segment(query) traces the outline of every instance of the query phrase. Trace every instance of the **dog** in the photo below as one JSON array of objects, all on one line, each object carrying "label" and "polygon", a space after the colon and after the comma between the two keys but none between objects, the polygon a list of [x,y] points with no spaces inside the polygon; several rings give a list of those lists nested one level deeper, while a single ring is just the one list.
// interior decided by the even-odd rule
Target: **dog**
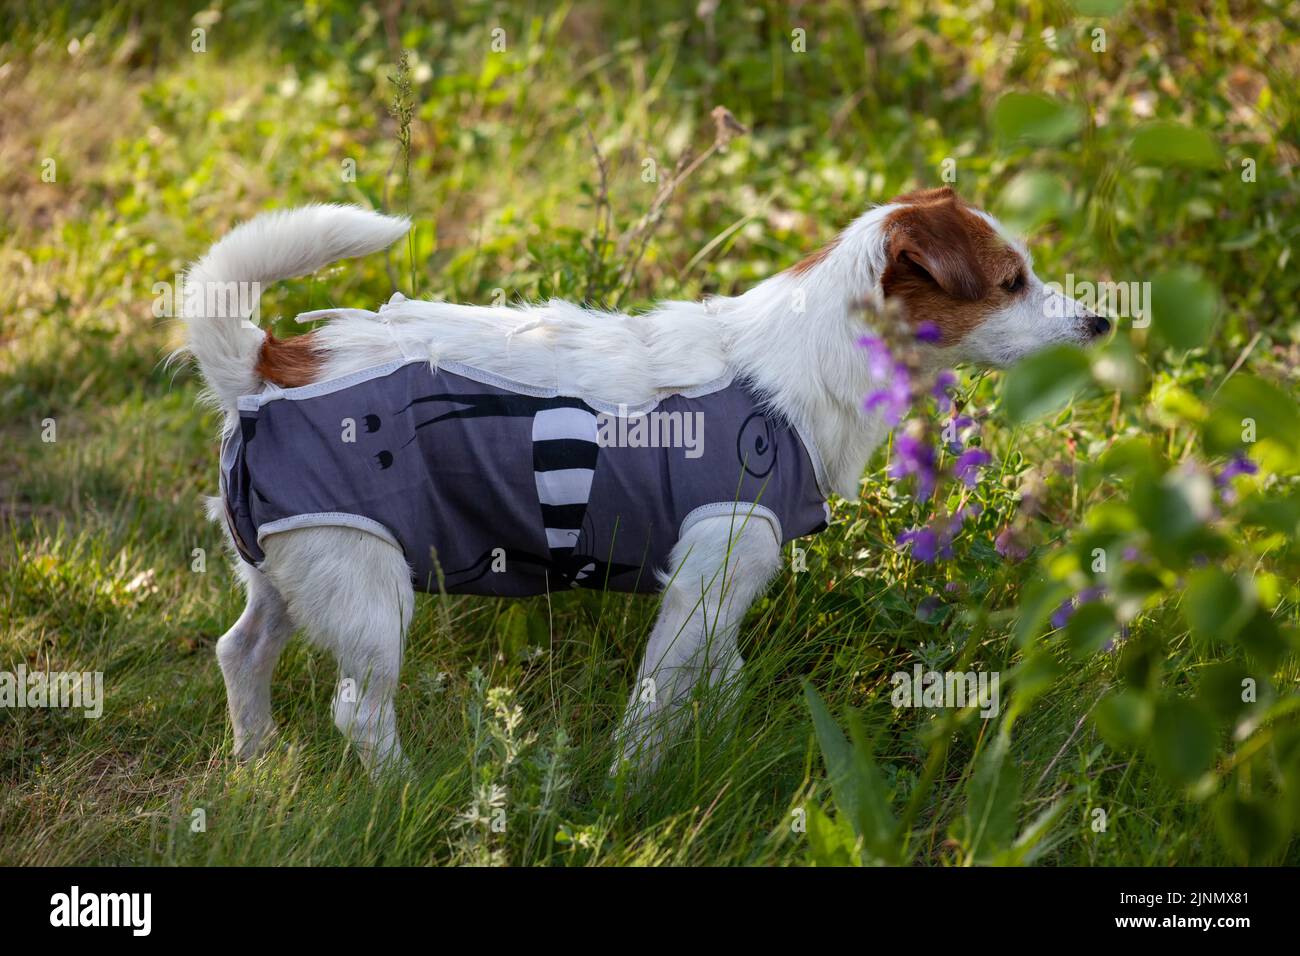
[{"label": "dog", "polygon": [[[865,211],[824,248],[736,296],[664,302],[642,315],[615,314],[565,303],[486,307],[406,299],[399,294],[375,312],[344,307],[298,316],[329,321],[306,334],[279,340],[239,315],[217,314],[208,295],[185,300],[188,347],[224,416],[221,497],[209,500],[209,515],[225,527],[247,595],[246,609],[217,645],[238,759],[255,757],[274,732],[270,702],[272,671],[295,629],[334,654],[341,668],[332,717],[372,774],[404,764],[393,704],[416,590],[518,595],[573,586],[658,591],[662,602],[615,742],[620,762],[651,767],[665,750],[693,692],[735,689],[741,672],[736,633],[747,610],[781,567],[784,541],[825,527],[827,498],[856,499],[864,467],[890,427],[864,410],[863,398],[878,386],[857,343],[868,329],[856,302],[895,302],[911,323],[933,323],[938,340],[920,346],[936,368],[965,363],[1000,368],[1054,343],[1087,344],[1108,332],[1108,321],[1039,281],[1024,245],[1007,237],[994,218],[944,188],[915,191]],[[187,289],[274,282],[387,248],[409,230],[409,221],[347,206],[321,205],[260,215],[219,240],[186,274]],[[690,448],[636,447],[637,454],[599,441],[602,417],[618,428],[669,408],[703,418],[704,457],[692,462]]]}]

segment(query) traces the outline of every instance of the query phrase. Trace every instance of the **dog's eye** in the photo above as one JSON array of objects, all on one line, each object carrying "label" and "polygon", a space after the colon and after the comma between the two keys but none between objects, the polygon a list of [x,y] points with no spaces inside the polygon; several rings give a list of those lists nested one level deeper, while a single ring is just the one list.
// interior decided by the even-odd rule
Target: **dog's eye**
[{"label": "dog's eye", "polygon": [[1015,293],[1024,288],[1025,282],[1025,276],[1023,272],[1019,272],[1011,279],[1007,280],[1002,283],[1002,288],[1009,293]]}]

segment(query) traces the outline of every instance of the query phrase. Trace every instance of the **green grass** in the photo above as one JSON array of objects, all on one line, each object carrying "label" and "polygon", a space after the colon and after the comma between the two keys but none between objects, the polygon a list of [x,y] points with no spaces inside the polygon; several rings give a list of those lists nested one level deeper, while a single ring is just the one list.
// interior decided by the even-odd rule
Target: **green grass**
[{"label": "green grass", "polygon": [[[1191,694],[1212,665],[1247,657],[1191,639],[1174,571],[1133,620],[1122,651],[1073,657],[1056,636],[1024,646],[1012,634],[1037,569],[1087,547],[1099,510],[1132,490],[1095,464],[1119,438],[1140,437],[1175,465],[1207,455],[1188,402],[1208,404],[1235,365],[1294,395],[1300,376],[1300,284],[1296,272],[1297,22],[1280,4],[1233,15],[1226,4],[1134,4],[1110,18],[1076,18],[1066,5],[824,4],[791,16],[782,5],[727,3],[705,25],[690,4],[409,4],[396,23],[334,3],[223,7],[218,18],[130,3],[16,7],[0,17],[0,438],[0,668],[103,671],[107,703],[98,721],[55,710],[0,710],[0,864],[796,864],[833,862],[851,788],[831,785],[803,686],[813,686],[841,724],[860,723],[859,781],[875,772],[910,862],[948,865],[990,860],[969,830],[995,740],[1005,732],[1019,792],[999,804],[1013,834],[1056,807],[1032,860],[1061,866],[1300,862],[1293,835],[1300,808],[1294,725],[1297,569],[1294,539],[1243,524],[1224,530],[1290,645],[1258,673],[1275,716],[1236,740],[1220,727],[1213,771],[1192,785],[1170,777],[1150,752],[1118,746],[1092,720],[1099,701],[1118,686]],[[1196,268],[1222,302],[1212,337],[1186,354],[1136,342],[1149,391],[1081,399],[1047,420],[1015,425],[998,404],[1000,375],[967,375],[962,387],[997,464],[974,497],[984,508],[947,563],[920,565],[893,543],[929,511],[887,476],[888,449],[868,469],[862,504],[837,503],[832,530],[807,543],[807,571],[783,574],[744,623],[745,691],[730,715],[701,699],[685,734],[650,780],[610,779],[613,733],[655,612],[654,600],[587,592],[517,603],[421,597],[410,635],[397,711],[414,776],[372,785],[330,721],[334,661],[295,640],[274,676],[277,747],[252,766],[235,764],[214,644],[243,607],[216,528],[202,520],[201,495],[215,492],[217,416],[199,405],[195,373],[164,361],[179,342],[173,321],[153,316],[154,292],[232,224],[267,207],[344,200],[410,213],[418,225],[407,247],[267,290],[263,317],[386,299],[394,287],[471,303],[556,296],[633,309],[655,299],[733,292],[796,261],[869,205],[918,185],[936,185],[950,156],[965,197],[1031,221],[1038,274],[1147,279],[1174,265]],[[920,661],[943,670],[959,661],[1014,676],[1015,721],[893,708],[888,678]],[[1041,91],[1084,108],[1088,121],[1070,142],[1033,147],[999,140],[989,115],[1008,90]],[[1150,115],[1206,131],[1221,154],[1214,170],[1135,164],[1123,144]],[[749,128],[675,189],[656,228],[637,230],[680,158],[709,148],[718,103]],[[1281,829],[1247,853],[1219,817],[1225,793],[1277,812]],[[410,50],[414,105],[408,181],[389,110],[398,45]],[[1015,204],[1006,186],[1027,170],[1055,175],[1066,200],[1049,215]],[[507,786],[505,833],[464,820],[485,780]],[[1002,560],[992,540],[1015,521],[1035,550],[1022,564]],[[1257,487],[1284,497],[1295,471],[1284,463],[1268,466]],[[523,760],[507,764],[505,739],[528,742]],[[194,26],[206,26],[207,53],[190,52]],[[789,49],[794,26],[807,29],[807,54]],[[1090,51],[1092,27],[1107,29],[1107,52]],[[1259,165],[1255,183],[1237,175],[1244,157]],[[606,199],[588,128],[607,167]],[[506,51],[491,51],[493,28],[506,30]],[[55,419],[58,440],[42,442],[43,420]],[[1029,665],[1050,676],[1030,694]]]}]

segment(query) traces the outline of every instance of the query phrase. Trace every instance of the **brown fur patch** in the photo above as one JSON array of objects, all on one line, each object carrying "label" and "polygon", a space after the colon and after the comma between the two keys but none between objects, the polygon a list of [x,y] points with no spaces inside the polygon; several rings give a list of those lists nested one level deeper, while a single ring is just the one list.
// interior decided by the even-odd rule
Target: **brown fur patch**
[{"label": "brown fur patch", "polygon": [[1002,286],[1024,268],[1023,258],[983,219],[970,211],[950,187],[912,192],[893,201],[907,204],[886,218],[888,264],[881,281],[885,295],[903,302],[909,322],[933,321],[940,327],[942,345],[954,344],[979,325],[991,313],[1021,293],[1007,291]]},{"label": "brown fur patch", "polygon": [[898,204],[919,205],[938,202],[954,201],[958,203],[963,203],[961,197],[949,186],[934,188],[924,188],[900,195],[890,200],[890,204]]},{"label": "brown fur patch", "polygon": [[810,254],[790,268],[790,272],[797,276],[802,275],[822,261],[838,244],[839,237],[837,236],[821,247]]},{"label": "brown fur patch", "polygon": [[260,350],[255,372],[264,380],[283,387],[296,387],[309,384],[317,380],[323,365],[324,359],[312,332],[281,340],[268,332]]}]

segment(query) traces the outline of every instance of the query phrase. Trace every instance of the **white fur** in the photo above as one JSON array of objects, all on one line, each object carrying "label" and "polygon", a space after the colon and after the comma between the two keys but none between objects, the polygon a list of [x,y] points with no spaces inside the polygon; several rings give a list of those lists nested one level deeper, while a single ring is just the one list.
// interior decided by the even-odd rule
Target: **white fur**
[{"label": "white fur", "polygon": [[[812,438],[836,494],[856,499],[865,463],[889,429],[862,411],[863,397],[875,388],[857,340],[868,331],[855,304],[880,294],[886,256],[885,218],[898,206],[876,207],[848,226],[832,249],[804,273],[781,272],[740,295],[697,302],[665,302],[641,316],[607,313],[562,302],[497,308],[395,298],[376,312],[352,309],[327,310],[300,318],[332,318],[315,336],[326,357],[321,378],[331,378],[402,357],[464,363],[568,394],[630,404],[717,379],[729,370],[746,379],[772,406]],[[269,536],[262,571],[242,568],[249,595],[246,612],[218,645],[239,757],[253,753],[271,731],[269,676],[293,621],[338,657],[343,674],[334,715],[372,771],[401,761],[391,705],[413,603],[409,569],[398,549],[362,531],[318,526]],[[780,565],[780,548],[765,522],[711,518],[694,524],[672,552],[661,608],[619,735],[622,756],[645,763],[656,760],[700,677],[709,685],[734,686],[740,662],[734,635],[746,611]],[[337,258],[378,250],[400,237],[407,223],[352,207],[319,206],[259,217],[218,242],[189,275],[200,282],[271,281],[312,271]],[[952,347],[932,350],[933,362],[1003,365],[1052,342],[1088,340],[1080,318],[1050,319],[1045,290],[1026,263],[1029,292]],[[233,427],[237,397],[262,387],[253,370],[263,333],[237,320],[187,315],[191,348]]]},{"label": "white fur", "polygon": [[742,661],[735,640],[745,613],[781,565],[781,546],[768,521],[752,516],[706,518],[692,525],[674,548],[670,561],[672,570],[661,577],[664,588],[660,613],[653,629],[619,731],[620,759],[634,764],[658,756],[689,710],[688,704],[699,683],[729,695],[736,690]]},{"label": "white fur", "polygon": [[239,395],[252,393],[262,385],[252,370],[265,334],[247,321],[248,316],[209,314],[214,301],[221,302],[221,288],[230,283],[268,283],[309,274],[337,260],[367,254],[388,247],[410,229],[406,218],[385,217],[353,206],[313,205],[290,210],[266,213],[235,228],[193,265],[184,278],[186,287],[200,294],[182,298],[181,314],[186,326],[189,350],[197,357],[208,385],[229,410]]}]

